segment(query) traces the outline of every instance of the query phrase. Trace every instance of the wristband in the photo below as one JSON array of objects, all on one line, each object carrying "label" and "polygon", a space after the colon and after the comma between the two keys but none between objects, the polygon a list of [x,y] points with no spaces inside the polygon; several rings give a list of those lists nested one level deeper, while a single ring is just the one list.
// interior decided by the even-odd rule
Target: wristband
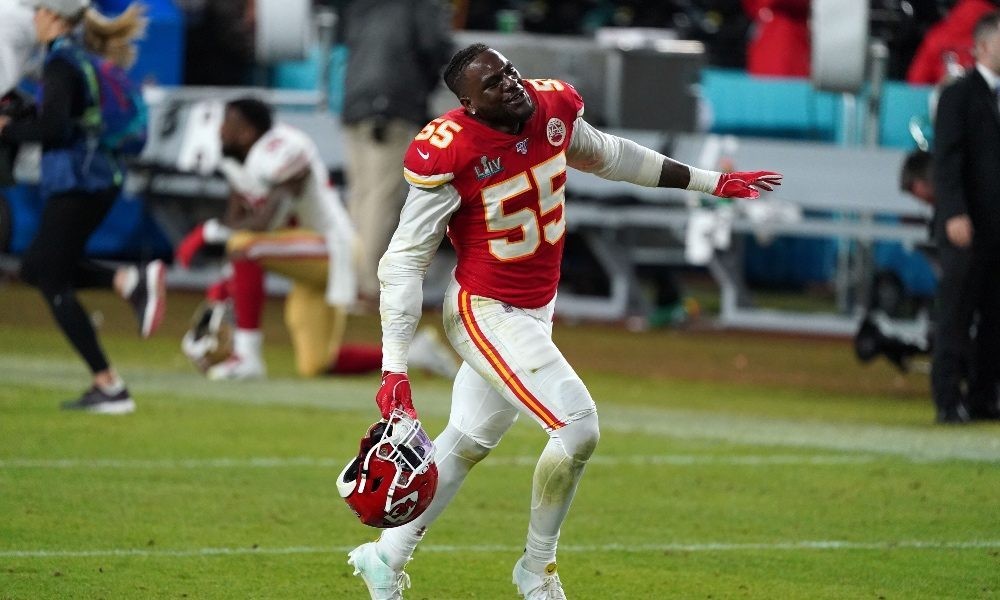
[{"label": "wristband", "polygon": [[690,176],[689,183],[686,190],[696,191],[708,194],[713,194],[717,188],[721,176],[721,172],[702,170],[688,165]]}]

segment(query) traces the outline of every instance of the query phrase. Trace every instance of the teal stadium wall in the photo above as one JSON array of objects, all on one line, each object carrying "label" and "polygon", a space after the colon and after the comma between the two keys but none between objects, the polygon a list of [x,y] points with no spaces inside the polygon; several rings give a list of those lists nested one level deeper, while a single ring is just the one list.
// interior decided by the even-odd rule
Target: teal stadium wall
[{"label": "teal stadium wall", "polygon": [[[815,90],[808,79],[752,77],[740,70],[706,69],[702,72],[701,91],[712,112],[711,132],[721,134],[840,143],[846,138],[842,95]],[[764,246],[749,236],[745,249],[745,277],[749,283],[783,288],[830,282],[836,270],[839,240],[784,236]],[[929,86],[912,86],[903,82],[889,81],[884,84],[879,117],[879,142],[881,146],[912,150],[917,146],[909,130],[911,120],[916,119],[925,126],[929,121],[929,99],[933,88]],[[875,268],[896,273],[909,293],[918,296],[932,295],[937,282],[932,269],[923,253],[893,242],[877,242],[872,249]],[[867,89],[857,97],[858,106],[865,106],[867,93]],[[812,216],[835,218],[832,214]]]}]

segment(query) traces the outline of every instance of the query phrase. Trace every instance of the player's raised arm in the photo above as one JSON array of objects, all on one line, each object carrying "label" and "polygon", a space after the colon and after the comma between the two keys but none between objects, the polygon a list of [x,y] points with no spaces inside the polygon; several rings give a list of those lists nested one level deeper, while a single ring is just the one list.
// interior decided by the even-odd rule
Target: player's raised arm
[{"label": "player's raised arm", "polygon": [[609,180],[625,181],[648,187],[664,187],[699,191],[721,197],[758,198],[761,190],[769,191],[781,183],[782,175],[771,171],[738,172],[724,173],[700,169],[681,163],[630,140],[602,132],[593,127],[581,117],[576,119],[573,136],[567,152],[567,165]]}]

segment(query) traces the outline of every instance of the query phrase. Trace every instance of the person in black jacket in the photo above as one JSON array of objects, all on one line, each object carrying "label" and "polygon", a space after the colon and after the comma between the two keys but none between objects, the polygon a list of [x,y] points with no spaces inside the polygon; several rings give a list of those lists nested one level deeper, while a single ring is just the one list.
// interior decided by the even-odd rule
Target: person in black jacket
[{"label": "person in black jacket", "polygon": [[49,50],[42,74],[42,98],[39,116],[15,122],[0,116],[0,142],[41,142],[43,150],[40,188],[45,203],[37,234],[22,257],[21,279],[40,290],[60,328],[93,373],[92,386],[76,399],[64,403],[62,407],[112,415],[134,412],[135,404],[123,382],[107,360],[88,315],[76,298],[76,289],[92,287],[111,288],[132,304],[138,319],[141,335],[146,338],[160,325],[164,312],[164,264],[157,260],[144,267],[127,266],[114,269],[84,260],[84,245],[111,208],[120,191],[124,168],[119,157],[98,147],[80,124],[90,96],[81,67],[67,57],[72,55],[58,50],[75,43],[122,66],[132,63],[135,52],[131,42],[146,26],[141,7],[134,5],[114,19],[107,19],[89,7],[89,0],[31,0],[25,3],[34,7],[34,27],[39,42]]},{"label": "person in black jacket", "polygon": [[961,423],[982,419],[996,420],[999,414],[997,385],[1000,380],[1000,176],[1000,109],[997,92],[1000,87],[1000,11],[981,17],[974,30],[976,67],[942,91],[936,113],[933,173],[936,196],[935,235],[938,244],[942,275],[938,290],[936,324],[931,381],[938,423]]}]

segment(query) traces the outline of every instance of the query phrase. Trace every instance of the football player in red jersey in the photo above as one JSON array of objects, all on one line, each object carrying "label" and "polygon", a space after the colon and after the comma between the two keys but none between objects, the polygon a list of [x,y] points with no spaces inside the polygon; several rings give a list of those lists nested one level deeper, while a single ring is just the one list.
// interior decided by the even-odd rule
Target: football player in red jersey
[{"label": "football player in red jersey", "polygon": [[408,525],[384,531],[379,540],[354,549],[348,561],[365,580],[373,599],[400,598],[409,579],[402,569],[428,528],[454,496],[470,469],[490,452],[521,413],[537,422],[550,437],[535,469],[525,552],[514,565],[513,582],[525,598],[564,598],[555,563],[557,540],[580,478],[599,438],[597,409],[587,389],[551,339],[553,309],[565,237],[564,190],[567,166],[638,185],[690,189],[725,197],[752,198],[780,183],[781,175],[767,171],[722,174],[689,167],[628,140],[599,132],[583,120],[583,100],[569,84],[555,80],[525,80],[504,56],[480,43],[457,52],[444,72],[444,79],[462,105],[428,124],[412,143],[404,159],[404,175],[411,187],[398,228],[380,265],[384,376],[376,400],[384,417],[398,406],[415,415],[406,373],[407,348],[421,314],[423,273],[446,232],[457,253],[457,266],[444,303],[444,324],[449,340],[464,362],[455,379],[450,421],[435,442],[440,484],[427,511]]}]

